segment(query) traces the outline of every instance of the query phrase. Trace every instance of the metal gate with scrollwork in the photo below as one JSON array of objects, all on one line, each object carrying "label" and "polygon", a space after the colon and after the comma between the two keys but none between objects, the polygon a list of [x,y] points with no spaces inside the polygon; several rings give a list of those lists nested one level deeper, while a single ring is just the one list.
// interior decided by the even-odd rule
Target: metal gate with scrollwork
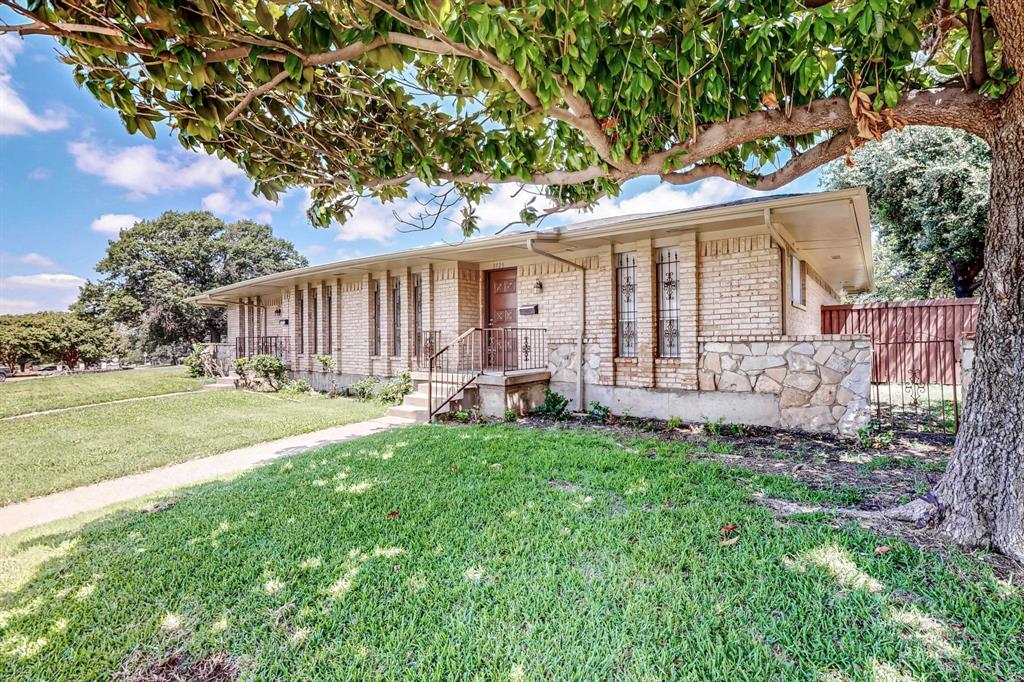
[{"label": "metal gate with scrollwork", "polygon": [[822,306],[821,315],[822,334],[862,334],[871,338],[873,347],[871,398],[877,421],[883,428],[941,433],[957,433],[962,393],[962,379],[960,365],[960,345],[963,335],[975,331],[978,303],[976,299],[948,299]]}]

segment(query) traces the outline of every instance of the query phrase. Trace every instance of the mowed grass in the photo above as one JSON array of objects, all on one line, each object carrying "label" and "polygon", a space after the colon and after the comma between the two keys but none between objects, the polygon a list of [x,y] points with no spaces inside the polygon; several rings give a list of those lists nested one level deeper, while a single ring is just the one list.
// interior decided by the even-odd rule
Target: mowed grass
[{"label": "mowed grass", "polygon": [[209,380],[191,378],[186,375],[185,367],[162,367],[44,377],[0,384],[0,417],[4,417],[41,411],[177,392],[197,390]]},{"label": "mowed grass", "polygon": [[213,391],[97,406],[63,412],[0,421],[0,505],[85,484],[213,454],[261,442],[381,416],[386,409],[379,405],[342,398],[330,399],[323,396],[288,397],[237,391]]},{"label": "mowed grass", "polygon": [[[235,480],[198,488],[161,512],[126,512],[78,530],[63,530],[7,544],[0,591],[0,679],[73,680],[140,679],[173,656],[182,680],[216,660],[246,680],[509,679],[864,680],[1012,680],[1024,675],[1024,598],[1020,586],[996,580],[987,568],[959,555],[950,560],[861,530],[832,528],[817,515],[782,524],[752,501],[758,483],[750,475],[664,445],[652,459],[646,448],[622,447],[597,434],[491,427],[426,426],[393,431],[274,463]],[[737,541],[723,545],[721,527],[735,524]]]}]

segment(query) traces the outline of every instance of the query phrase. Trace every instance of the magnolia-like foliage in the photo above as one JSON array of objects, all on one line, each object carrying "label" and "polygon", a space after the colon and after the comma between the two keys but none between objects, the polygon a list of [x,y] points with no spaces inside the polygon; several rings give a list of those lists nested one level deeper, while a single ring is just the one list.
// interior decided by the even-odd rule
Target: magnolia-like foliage
[{"label": "magnolia-like foliage", "polygon": [[909,124],[954,125],[986,137],[986,104],[1000,97],[1018,78],[1003,62],[1001,41],[985,0],[580,0],[565,2],[550,0],[329,0],[312,2],[191,0],[0,0],[26,20],[3,30],[57,36],[79,83],[118,113],[129,131],[154,137],[156,120],[172,125],[184,147],[204,150],[235,162],[255,181],[255,190],[272,199],[291,186],[311,189],[310,220],[319,227],[346,218],[361,195],[388,200],[406,196],[412,181],[448,188],[438,206],[452,193],[469,201],[462,220],[466,234],[477,229],[472,207],[497,182],[543,186],[552,208],[525,208],[520,219],[529,223],[548,212],[589,205],[633,177],[652,175],[680,184],[715,175],[761,189],[776,188],[894,127]]}]

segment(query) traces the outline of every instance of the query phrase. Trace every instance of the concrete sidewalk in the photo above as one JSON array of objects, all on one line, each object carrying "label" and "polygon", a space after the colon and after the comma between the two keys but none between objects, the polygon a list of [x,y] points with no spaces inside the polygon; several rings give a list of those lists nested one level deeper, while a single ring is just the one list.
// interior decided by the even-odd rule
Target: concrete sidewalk
[{"label": "concrete sidewalk", "polygon": [[167,466],[136,474],[92,484],[10,505],[0,509],[0,535],[7,535],[28,528],[159,492],[212,480],[250,469],[269,461],[324,446],[343,442],[393,428],[413,424],[414,420],[392,417],[381,418],[330,428],[246,447],[207,457]]}]

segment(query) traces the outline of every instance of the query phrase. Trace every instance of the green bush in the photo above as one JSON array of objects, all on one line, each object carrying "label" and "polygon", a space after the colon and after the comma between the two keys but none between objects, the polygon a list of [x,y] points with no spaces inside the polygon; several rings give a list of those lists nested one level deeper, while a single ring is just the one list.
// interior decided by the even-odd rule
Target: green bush
[{"label": "green bush", "polygon": [[316,355],[315,359],[319,364],[323,372],[331,372],[334,368],[334,361],[332,356],[328,355]]},{"label": "green bush", "polygon": [[515,410],[511,409],[512,408],[507,408],[504,413],[504,420],[507,422],[513,422],[517,420],[518,416]]},{"label": "green bush", "polygon": [[594,400],[595,401],[590,401],[587,412],[590,417],[596,420],[603,422],[607,421],[611,413],[609,407],[602,404],[598,401]]},{"label": "green bush", "polygon": [[539,414],[550,417],[556,420],[562,418],[565,411],[568,406],[569,400],[564,396],[547,388],[545,390],[545,398],[542,404],[534,410]]},{"label": "green bush", "polygon": [[188,376],[195,378],[215,376],[215,368],[216,364],[211,351],[205,344],[195,343],[192,347],[191,351],[181,359],[182,364],[186,366],[187,370]]},{"label": "green bush", "polygon": [[234,366],[243,387],[252,389],[267,388],[273,391],[279,390],[285,383],[287,376],[287,371],[282,360],[277,357],[269,355],[257,355],[249,358],[240,358],[235,360]]},{"label": "green bush", "polygon": [[666,427],[671,430],[677,429],[681,427],[683,423],[683,421],[681,417],[676,416],[669,419],[666,424]]},{"label": "green bush", "polygon": [[286,382],[281,388],[279,392],[292,395],[305,395],[311,393],[312,390],[310,384],[304,379],[299,379],[294,381]]},{"label": "green bush", "polygon": [[412,392],[413,386],[410,372],[406,370],[392,380],[380,385],[376,395],[376,400],[383,404],[392,405],[401,403],[406,395]]},{"label": "green bush", "polygon": [[352,384],[349,388],[353,396],[361,400],[370,400],[374,398],[380,385],[380,381],[374,377],[368,376]]}]

